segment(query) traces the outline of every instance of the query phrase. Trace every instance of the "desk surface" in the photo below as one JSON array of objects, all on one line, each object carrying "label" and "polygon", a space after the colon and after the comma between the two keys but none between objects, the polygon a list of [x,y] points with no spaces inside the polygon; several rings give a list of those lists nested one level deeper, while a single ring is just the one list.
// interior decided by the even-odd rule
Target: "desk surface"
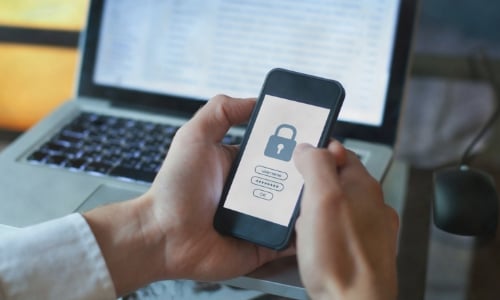
[{"label": "desk surface", "polygon": [[[452,300],[479,299],[500,299],[500,231],[498,228],[496,237],[486,240],[449,234],[438,229],[434,225],[431,218],[432,188],[432,178],[433,170],[411,169],[401,232],[401,252],[398,258],[400,299]],[[498,191],[500,191],[500,166],[479,163],[472,165],[490,173],[494,177]]]}]

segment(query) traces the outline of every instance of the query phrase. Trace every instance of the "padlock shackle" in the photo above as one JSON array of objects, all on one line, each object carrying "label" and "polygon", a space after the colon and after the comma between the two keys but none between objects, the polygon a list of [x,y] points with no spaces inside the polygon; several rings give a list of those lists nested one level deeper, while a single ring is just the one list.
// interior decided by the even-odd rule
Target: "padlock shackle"
[{"label": "padlock shackle", "polygon": [[296,132],[296,128],[294,126],[287,124],[281,124],[276,128],[275,135],[278,136],[280,131],[285,128],[291,130],[292,134],[291,138],[289,139],[294,140],[295,140],[297,131]]}]

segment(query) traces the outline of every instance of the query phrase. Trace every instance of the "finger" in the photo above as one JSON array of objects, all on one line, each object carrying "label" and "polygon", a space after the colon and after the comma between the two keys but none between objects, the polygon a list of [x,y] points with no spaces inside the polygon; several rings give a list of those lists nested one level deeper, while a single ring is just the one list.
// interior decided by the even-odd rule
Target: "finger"
[{"label": "finger", "polygon": [[312,216],[321,211],[330,207],[342,199],[342,192],[339,181],[336,159],[333,153],[326,149],[319,149],[306,144],[300,144],[294,154],[294,161],[298,171],[301,173],[304,179],[304,189],[301,204],[301,215]]},{"label": "finger", "polygon": [[349,150],[346,150],[346,152],[345,169],[349,171],[347,172],[355,176],[361,174],[364,176],[371,176],[365,166],[361,161],[357,155],[353,152]]},{"label": "finger", "polygon": [[[371,176],[371,175],[359,159],[356,154],[350,151],[347,151],[346,160],[346,164],[339,168],[339,178],[340,184],[344,190],[351,191],[357,195],[360,195],[368,193],[372,195],[376,193],[380,195],[377,197],[373,197],[376,203],[383,204],[383,192],[379,182]],[[363,197],[353,197],[353,201],[362,201]]]},{"label": "finger", "polygon": [[297,151],[294,155],[294,161],[299,171],[303,175],[305,183],[300,214],[296,224],[298,261],[301,272],[301,278],[317,278],[325,274],[324,270],[330,270],[330,268],[342,268],[341,273],[344,269],[352,270],[353,263],[351,258],[345,254],[350,252],[348,244],[349,237],[346,228],[346,199],[340,186],[337,159],[346,159],[346,151],[340,143],[331,142],[326,149],[318,149],[305,145],[299,145]]},{"label": "finger", "polygon": [[237,125],[246,122],[249,118],[255,105],[255,98],[243,99],[232,98],[224,95],[217,95],[208,101],[206,105],[202,107],[188,123],[179,130],[181,135],[190,135],[197,139],[206,140],[216,142],[220,142],[231,126]]},{"label": "finger", "polygon": [[331,186],[332,182],[338,181],[337,170],[337,164],[335,156],[327,149],[319,149],[307,144],[299,144],[294,152],[294,162],[297,169],[302,175],[304,179],[305,185],[313,190],[322,190],[326,187]]},{"label": "finger", "polygon": [[344,165],[347,159],[347,151],[343,145],[338,141],[334,139],[331,139],[328,145],[327,149],[332,153],[333,153],[336,159],[337,166],[341,166]]},{"label": "finger", "polygon": [[343,145],[338,141],[334,139],[331,139],[328,144],[327,147],[328,151],[335,156],[335,159],[337,166],[341,166],[346,163],[347,157],[347,151]]},{"label": "finger", "polygon": [[371,176],[364,165],[363,164],[355,153],[349,150],[345,150],[344,163],[341,168],[342,176],[345,176],[349,178],[361,176]]}]

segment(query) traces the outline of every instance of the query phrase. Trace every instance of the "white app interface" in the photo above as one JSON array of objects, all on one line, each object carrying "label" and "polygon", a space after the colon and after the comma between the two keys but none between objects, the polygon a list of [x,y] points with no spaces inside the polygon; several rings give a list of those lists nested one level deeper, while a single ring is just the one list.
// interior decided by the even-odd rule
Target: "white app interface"
[{"label": "white app interface", "polygon": [[295,167],[292,157],[295,146],[301,143],[318,144],[329,113],[328,109],[282,98],[266,95],[263,101],[255,123],[226,199],[223,207],[284,226],[288,226],[301,190],[303,183],[302,177]]}]

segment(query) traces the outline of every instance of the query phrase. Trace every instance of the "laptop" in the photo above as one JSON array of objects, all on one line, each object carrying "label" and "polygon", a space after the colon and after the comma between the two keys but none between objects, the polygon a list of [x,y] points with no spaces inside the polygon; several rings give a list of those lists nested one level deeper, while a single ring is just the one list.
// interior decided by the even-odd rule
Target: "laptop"
[{"label": "laptop", "polygon": [[[279,67],[338,80],[345,86],[346,97],[334,135],[348,147],[354,150],[374,177],[382,180],[392,157],[409,56],[416,0],[353,2],[349,0],[323,1],[273,1],[255,0],[233,1],[149,1],[143,2],[116,0],[90,1],[86,30],[82,32],[80,44],[81,58],[74,99],[69,100],[16,140],[0,154],[0,224],[22,227],[62,216],[75,211],[85,211],[110,202],[134,198],[147,190],[177,129],[212,96],[221,93],[236,97],[257,97],[267,71]],[[245,127],[237,127],[230,130],[223,142],[238,144]]]}]

